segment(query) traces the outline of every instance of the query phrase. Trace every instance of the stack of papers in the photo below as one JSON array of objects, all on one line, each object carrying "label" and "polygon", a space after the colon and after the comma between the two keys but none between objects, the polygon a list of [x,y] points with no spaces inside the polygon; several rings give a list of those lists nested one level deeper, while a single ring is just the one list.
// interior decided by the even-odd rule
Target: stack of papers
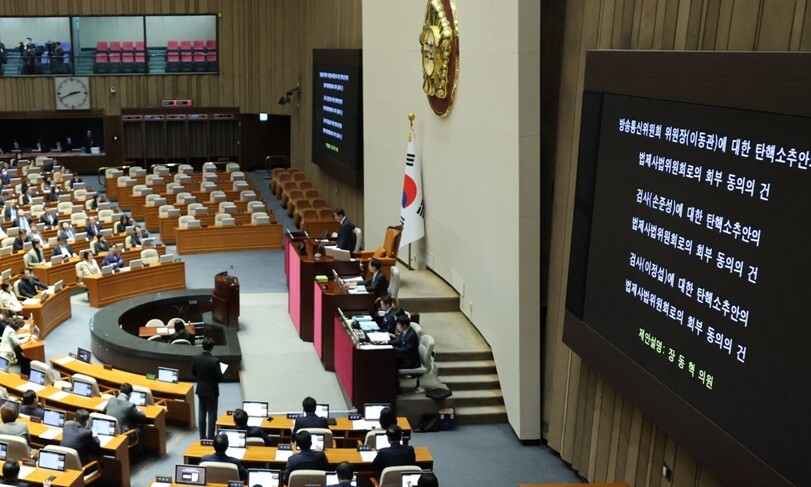
[{"label": "stack of papers", "polygon": [[355,277],[347,278],[343,278],[344,282],[350,283],[353,282],[358,283],[363,281],[363,279],[361,276],[357,276]]},{"label": "stack of papers", "polygon": [[226,455],[233,457],[239,460],[243,460],[246,450],[246,448],[230,448],[230,447],[226,449]]},{"label": "stack of papers", "polygon": [[388,333],[384,332],[367,332],[367,336],[371,342],[380,342],[387,343],[390,339]]},{"label": "stack of papers", "polygon": [[51,440],[56,438],[56,437],[63,432],[60,428],[50,428],[38,435],[40,438],[45,439]]},{"label": "stack of papers", "polygon": [[55,359],[52,361],[58,364],[63,365],[64,365],[74,360],[76,360],[72,357],[68,356],[64,356],[57,359]]},{"label": "stack of papers", "polygon": [[380,330],[379,326],[375,322],[371,321],[367,322],[363,322],[359,323],[360,328],[364,331],[367,332],[375,332]]},{"label": "stack of papers", "polygon": [[349,289],[348,288],[348,293],[351,294],[368,294],[368,292],[365,287],[360,286],[362,287],[357,287]]},{"label": "stack of papers", "polygon": [[360,455],[363,462],[373,462],[377,454],[377,451],[362,451],[361,450]]},{"label": "stack of papers", "polygon": [[28,306],[32,305],[36,305],[40,303],[40,299],[38,298],[27,298],[21,303],[25,306],[28,305]]},{"label": "stack of papers", "polygon": [[275,458],[275,461],[287,461],[293,453],[291,450],[277,450]]},{"label": "stack of papers", "polygon": [[63,391],[58,391],[47,397],[55,401],[59,401],[63,399],[68,396],[70,394]]},{"label": "stack of papers", "polygon": [[111,441],[115,438],[115,436],[103,435],[98,435],[99,442],[101,447],[104,447]]},{"label": "stack of papers", "polygon": [[319,274],[321,275],[316,275],[315,278],[316,282],[328,282],[328,277],[325,275]]}]

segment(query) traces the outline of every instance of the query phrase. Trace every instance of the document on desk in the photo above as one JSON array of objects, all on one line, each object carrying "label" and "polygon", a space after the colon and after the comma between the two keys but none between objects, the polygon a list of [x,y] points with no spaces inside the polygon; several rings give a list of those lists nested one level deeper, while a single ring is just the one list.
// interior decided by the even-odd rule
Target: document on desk
[{"label": "document on desk", "polygon": [[292,456],[293,452],[290,450],[277,450],[276,452],[275,461],[286,461]]},{"label": "document on desk", "polygon": [[33,390],[35,392],[39,392],[45,388],[45,386],[38,384],[30,382],[25,383],[15,388],[22,391],[25,391],[29,389]]},{"label": "document on desk", "polygon": [[389,349],[394,348],[390,345],[384,344],[360,344],[358,347],[359,350],[378,350]]},{"label": "document on desk", "polygon": [[351,294],[355,295],[362,294],[367,294],[369,293],[367,289],[363,286],[359,286],[354,288],[348,289],[348,293]]},{"label": "document on desk", "polygon": [[361,450],[360,455],[363,462],[373,462],[377,454],[377,451],[362,451]]},{"label": "document on desk", "polygon": [[227,364],[220,362],[220,368],[222,373],[224,374],[228,368],[228,364]]},{"label": "document on desk", "polygon": [[60,401],[70,395],[69,393],[62,391],[58,391],[47,397],[53,400]]},{"label": "document on desk", "polygon": [[372,429],[381,427],[379,421],[373,420],[365,420],[353,420],[352,422],[353,426],[353,430],[364,431],[372,430]]},{"label": "document on desk", "polygon": [[71,362],[76,359],[72,357],[68,356],[64,356],[57,359],[55,359],[52,361],[60,365],[64,365]]},{"label": "document on desk", "polygon": [[233,457],[239,460],[243,460],[246,450],[246,448],[227,448],[225,452],[227,456]]},{"label": "document on desk", "polygon": [[36,469],[33,467],[22,465],[20,465],[20,468],[18,476],[19,479],[24,479],[26,478],[33,473]]},{"label": "document on desk", "polygon": [[371,342],[379,342],[388,343],[390,337],[388,333],[384,332],[367,332],[367,336]]},{"label": "document on desk", "polygon": [[99,442],[101,447],[105,447],[111,441],[115,438],[115,436],[105,435],[98,435]]},{"label": "document on desk", "polygon": [[62,429],[58,428],[50,428],[39,434],[40,439],[44,439],[51,440],[56,438],[56,437],[62,433]]},{"label": "document on desk", "polygon": [[169,330],[168,327],[157,327],[156,329],[156,333],[159,334],[167,334]]},{"label": "document on desk", "polygon": [[351,283],[353,282],[358,283],[363,281],[364,279],[363,280],[362,276],[354,276],[356,277],[343,278],[343,281],[347,283]]},{"label": "document on desk", "polygon": [[21,303],[25,306],[29,306],[36,305],[40,303],[40,299],[38,298],[27,298]]}]

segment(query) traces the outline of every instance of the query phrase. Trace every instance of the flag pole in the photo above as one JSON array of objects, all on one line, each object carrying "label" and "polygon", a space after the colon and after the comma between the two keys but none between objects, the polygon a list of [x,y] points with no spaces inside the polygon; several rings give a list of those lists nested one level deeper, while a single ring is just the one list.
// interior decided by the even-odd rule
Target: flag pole
[{"label": "flag pole", "polygon": [[[408,116],[409,123],[410,125],[408,135],[408,142],[412,142],[413,130],[413,125],[415,118],[415,113],[409,113]],[[411,246],[411,242],[409,242],[408,247],[408,261],[407,266],[408,270],[414,270],[412,263]]]}]

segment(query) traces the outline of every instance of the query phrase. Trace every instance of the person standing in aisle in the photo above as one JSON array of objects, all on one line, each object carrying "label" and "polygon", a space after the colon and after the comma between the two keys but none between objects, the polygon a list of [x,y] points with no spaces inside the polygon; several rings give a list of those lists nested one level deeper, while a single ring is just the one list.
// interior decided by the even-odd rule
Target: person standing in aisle
[{"label": "person standing in aisle", "polygon": [[207,336],[202,343],[203,352],[193,356],[192,373],[197,379],[196,393],[199,405],[198,412],[199,433],[201,439],[213,439],[216,425],[219,390],[219,383],[224,379],[219,359],[212,355],[214,340]]}]

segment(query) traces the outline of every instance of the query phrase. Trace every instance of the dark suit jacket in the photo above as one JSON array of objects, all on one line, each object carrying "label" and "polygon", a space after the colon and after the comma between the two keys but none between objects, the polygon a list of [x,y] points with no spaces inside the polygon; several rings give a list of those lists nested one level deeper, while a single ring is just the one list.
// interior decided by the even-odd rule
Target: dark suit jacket
[{"label": "dark suit jacket", "polygon": [[22,238],[19,234],[14,240],[12,245],[13,249],[15,252],[23,249],[24,247],[24,243],[29,242],[31,241],[29,236],[25,238],[27,239],[23,240]]},{"label": "dark suit jacket", "polygon": [[58,217],[49,213],[44,213],[40,218],[40,222],[45,224],[46,228],[50,228],[54,227],[58,225]]},{"label": "dark suit jacket", "polygon": [[105,413],[117,419],[122,433],[129,430],[135,424],[141,424],[147,421],[146,415],[127,399],[120,396],[109,400],[105,408]]},{"label": "dark suit jacket", "polygon": [[58,237],[63,237],[67,240],[75,239],[75,232],[72,228],[68,231],[61,229],[60,229],[58,233]]},{"label": "dark suit jacket", "polygon": [[47,286],[37,279],[34,278],[30,280],[24,279],[20,279],[19,290],[21,295],[28,297],[32,297],[36,295],[38,291],[37,288],[47,289]]},{"label": "dark suit jacket", "polygon": [[392,307],[392,308],[388,310],[381,321],[381,331],[394,334],[396,331],[396,318],[395,313],[396,308]]},{"label": "dark suit jacket", "polygon": [[327,418],[323,418],[318,416],[314,413],[307,413],[304,417],[300,417],[296,419],[294,424],[293,433],[294,435],[300,428],[328,428],[328,423]]},{"label": "dark suit jacket", "polygon": [[75,421],[66,421],[63,428],[61,447],[62,446],[76,449],[83,465],[88,464],[88,453],[100,453],[100,443],[98,437],[93,437],[92,433],[89,429],[82,427]]},{"label": "dark suit jacket", "polygon": [[348,487],[352,485],[351,482],[352,481],[341,481],[341,482],[337,484],[333,484],[326,487]]},{"label": "dark suit jacket", "polygon": [[420,367],[421,363],[419,353],[419,339],[415,330],[409,326],[408,328],[393,339],[389,343],[394,346],[396,353],[397,365],[398,369],[411,369]]},{"label": "dark suit jacket", "polygon": [[196,394],[205,397],[219,397],[219,392],[218,384],[223,380],[223,375],[220,366],[220,361],[209,352],[203,351],[193,357],[192,369],[192,373],[197,379]]},{"label": "dark suit jacket", "polygon": [[323,451],[303,451],[297,454],[292,455],[288,460],[284,470],[283,481],[287,485],[290,474],[294,471],[297,470],[307,469],[322,470],[326,471],[328,466],[328,461],[326,455]]},{"label": "dark suit jacket", "polygon": [[382,270],[375,273],[368,279],[361,283],[366,287],[368,291],[373,292],[377,297],[381,297],[388,294],[388,283],[387,279],[385,275]]},{"label": "dark suit jacket", "polygon": [[215,453],[210,455],[206,455],[201,458],[201,462],[211,461],[216,462],[220,462],[231,463],[237,466],[239,472],[239,476],[240,480],[247,481],[248,473],[246,468],[240,464],[240,462],[236,458],[228,456],[224,454],[219,454]]},{"label": "dark suit jacket", "polygon": [[94,241],[92,245],[96,253],[104,252],[109,251],[110,247],[108,242],[104,241]]},{"label": "dark suit jacket", "polygon": [[67,255],[69,256],[74,254],[75,253],[70,245],[66,244],[62,245],[58,245],[52,249],[52,255]]},{"label": "dark suit jacket", "polygon": [[416,461],[414,450],[412,446],[398,444],[379,450],[373,462],[373,465],[379,478],[382,472],[386,467],[415,465]]},{"label": "dark suit jacket", "polygon": [[195,341],[193,335],[184,329],[179,332],[176,332],[170,335],[167,340],[170,343],[177,339],[185,339],[189,341],[193,345]]},{"label": "dark suit jacket", "polygon": [[22,405],[20,409],[20,413],[30,416],[34,416],[40,418],[40,419],[44,418],[44,409],[39,407],[33,406]]},{"label": "dark suit jacket", "polygon": [[355,250],[356,238],[354,231],[355,226],[345,217],[339,228],[336,246],[341,249],[346,250],[351,252]]},{"label": "dark suit jacket", "polygon": [[246,426],[246,437],[255,437],[262,438],[266,446],[271,446],[271,440],[267,433],[260,427],[256,426]]},{"label": "dark suit jacket", "polygon": [[97,234],[101,232],[101,225],[98,223],[96,223],[92,225],[86,225],[85,230],[86,233],[89,238],[93,238]]}]

